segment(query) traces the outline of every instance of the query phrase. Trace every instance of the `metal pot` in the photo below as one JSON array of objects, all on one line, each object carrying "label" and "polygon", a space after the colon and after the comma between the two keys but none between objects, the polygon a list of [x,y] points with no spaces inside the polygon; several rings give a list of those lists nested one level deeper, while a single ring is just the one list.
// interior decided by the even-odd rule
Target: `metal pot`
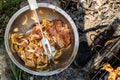
[{"label": "metal pot", "polygon": [[[52,70],[51,70],[47,72],[39,72],[25,66],[24,63],[17,54],[12,52],[10,46],[11,42],[10,44],[9,36],[10,37],[9,35],[13,33],[14,33],[13,30],[16,27],[20,28],[19,29],[18,33],[24,33],[28,31],[35,23],[34,21],[30,19],[33,14],[32,11],[31,11],[29,6],[26,6],[21,9],[14,14],[10,20],[6,28],[5,33],[5,46],[8,54],[10,58],[13,62],[16,65],[21,69],[28,73],[41,76],[47,76],[59,73],[66,69],[72,62],[74,59],[77,53],[79,44],[79,38],[77,29],[73,21],[69,15],[63,10],[56,6],[46,3],[38,3],[38,7],[37,12],[40,10],[41,10],[46,14],[39,15],[40,19],[45,18],[49,20],[53,20],[58,19],[62,20],[63,22],[68,24],[69,26],[70,31],[71,43],[70,47],[67,49],[62,51],[62,53],[63,53],[59,59],[59,64],[55,65],[56,64],[52,65]],[[27,27],[22,25],[21,23],[25,20],[25,15],[29,16],[28,17],[28,23]]]}]

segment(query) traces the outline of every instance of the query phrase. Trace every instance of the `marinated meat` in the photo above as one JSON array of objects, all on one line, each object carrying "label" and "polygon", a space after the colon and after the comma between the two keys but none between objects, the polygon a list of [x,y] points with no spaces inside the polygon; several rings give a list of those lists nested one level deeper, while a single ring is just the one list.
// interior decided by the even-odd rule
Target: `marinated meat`
[{"label": "marinated meat", "polygon": [[35,55],[36,57],[43,56],[43,50],[44,52],[43,48],[39,47],[37,48],[36,49]]},{"label": "marinated meat", "polygon": [[52,36],[56,36],[57,34],[57,32],[54,26],[48,26],[47,29],[50,35]]},{"label": "marinated meat", "polygon": [[116,80],[117,76],[118,75],[114,72],[116,71],[112,71],[109,73],[108,80]]},{"label": "marinated meat", "polygon": [[104,63],[102,70],[105,70],[109,72],[108,79],[109,80],[120,80],[120,67],[115,68],[117,69],[112,68],[112,66],[110,64],[106,63],[105,65]]},{"label": "marinated meat", "polygon": [[[42,40],[42,35],[40,31],[40,29],[38,25],[37,23],[35,26],[33,26],[32,30],[28,32],[25,33],[27,34],[21,34],[15,33],[11,35],[11,39],[12,45],[13,47],[10,49],[17,53],[19,57],[23,60],[26,66],[29,67],[34,68],[40,70],[45,70],[42,68],[45,68],[48,64],[48,57],[44,54],[44,50],[43,48],[41,38]],[[60,50],[67,47],[70,43],[70,33],[69,28],[67,24],[62,24],[64,23],[60,20],[49,21],[45,19],[43,21],[42,19],[41,27],[42,25],[43,32],[45,36],[48,40],[51,43],[49,44],[55,47],[55,51],[57,52],[54,57],[56,60],[57,58],[57,57],[61,56],[62,52],[61,54]],[[58,64],[59,62],[58,60],[57,62],[53,62],[53,63]]]},{"label": "marinated meat", "polygon": [[56,36],[57,44],[60,48],[63,48],[65,45],[65,43],[63,39],[63,36],[62,36],[58,34],[58,36]]},{"label": "marinated meat", "polygon": [[37,59],[37,64],[42,65],[47,64],[48,63],[48,59],[47,56],[39,56]]},{"label": "marinated meat", "polygon": [[58,42],[56,44],[61,48],[62,48],[69,45],[70,43],[70,34],[67,24],[63,25],[62,21],[60,20],[55,20],[54,22],[53,20],[53,25],[48,27],[47,28],[48,31],[51,36],[56,38],[56,42]]},{"label": "marinated meat", "polygon": [[57,32],[60,32],[62,27],[63,27],[62,22],[61,20],[54,20],[53,22],[53,26],[56,28]]},{"label": "marinated meat", "polygon": [[26,60],[25,65],[29,67],[33,67],[31,68],[35,67],[35,64],[33,60]]},{"label": "marinated meat", "polygon": [[38,25],[37,24],[34,28],[33,26],[31,38],[32,40],[39,39],[39,41],[42,37],[42,33],[41,35],[40,29]]}]

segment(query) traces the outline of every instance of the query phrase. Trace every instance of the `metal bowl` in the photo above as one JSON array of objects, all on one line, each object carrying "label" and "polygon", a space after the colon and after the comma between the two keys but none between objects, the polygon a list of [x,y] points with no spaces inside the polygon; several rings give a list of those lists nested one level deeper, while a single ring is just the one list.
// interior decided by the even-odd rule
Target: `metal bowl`
[{"label": "metal bowl", "polygon": [[[43,18],[45,18],[51,21],[52,20],[59,19],[63,21],[63,22],[68,24],[70,30],[71,44],[69,48],[62,51],[62,53],[63,53],[59,59],[59,63],[56,65],[52,65],[52,70],[51,70],[47,72],[39,72],[25,66],[24,63],[17,54],[12,52],[10,46],[11,42],[10,44],[9,36],[10,37],[9,35],[13,33],[14,33],[13,30],[15,27],[19,28],[18,34],[19,33],[24,33],[28,31],[35,23],[32,19],[31,21],[31,16],[33,15],[32,11],[31,11],[29,6],[26,6],[21,9],[14,14],[10,20],[6,28],[5,33],[5,46],[8,54],[11,59],[15,65],[16,65],[21,69],[28,73],[41,76],[47,76],[59,73],[66,69],[72,62],[74,59],[77,53],[79,44],[79,38],[77,29],[73,21],[69,15],[63,10],[56,6],[46,3],[38,3],[38,7],[37,12],[40,10],[41,10],[46,14],[39,15],[40,21]],[[25,15],[29,16],[28,17],[28,23],[30,23],[26,26],[28,27],[22,25],[21,23],[25,20]]]}]

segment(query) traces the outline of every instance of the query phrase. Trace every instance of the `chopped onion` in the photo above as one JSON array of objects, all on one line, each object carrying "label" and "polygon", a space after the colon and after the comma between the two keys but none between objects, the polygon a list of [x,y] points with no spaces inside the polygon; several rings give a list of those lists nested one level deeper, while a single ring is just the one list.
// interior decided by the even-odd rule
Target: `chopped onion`
[{"label": "chopped onion", "polygon": [[23,24],[24,26],[28,24],[28,18],[25,14],[25,19],[23,23],[22,22],[22,26]]}]

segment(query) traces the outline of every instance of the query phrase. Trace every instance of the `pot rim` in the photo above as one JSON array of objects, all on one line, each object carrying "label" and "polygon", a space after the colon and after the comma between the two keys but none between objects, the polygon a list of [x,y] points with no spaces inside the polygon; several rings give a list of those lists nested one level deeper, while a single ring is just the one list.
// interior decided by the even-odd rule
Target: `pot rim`
[{"label": "pot rim", "polygon": [[10,28],[11,28],[11,26],[16,18],[21,14],[26,11],[30,9],[29,5],[26,6],[17,11],[12,17],[9,21],[6,28],[5,33],[4,39],[5,41],[5,47],[9,56],[13,63],[19,67],[21,69],[28,73],[41,76],[48,76],[60,73],[61,72],[67,68],[68,68],[75,58],[77,54],[79,43],[79,37],[77,29],[75,25],[75,24],[72,19],[65,11],[58,7],[54,5],[47,3],[38,3],[38,7],[43,7],[52,9],[58,12],[66,18],[69,22],[73,30],[73,32],[75,35],[74,34],[75,39],[74,44],[75,42],[73,51],[72,56],[69,62],[70,62],[68,65],[61,69],[59,69],[47,72],[39,72],[31,70],[27,68],[22,65],[16,60],[12,54],[12,53],[8,45],[9,45],[8,38],[10,36],[8,36]]}]

